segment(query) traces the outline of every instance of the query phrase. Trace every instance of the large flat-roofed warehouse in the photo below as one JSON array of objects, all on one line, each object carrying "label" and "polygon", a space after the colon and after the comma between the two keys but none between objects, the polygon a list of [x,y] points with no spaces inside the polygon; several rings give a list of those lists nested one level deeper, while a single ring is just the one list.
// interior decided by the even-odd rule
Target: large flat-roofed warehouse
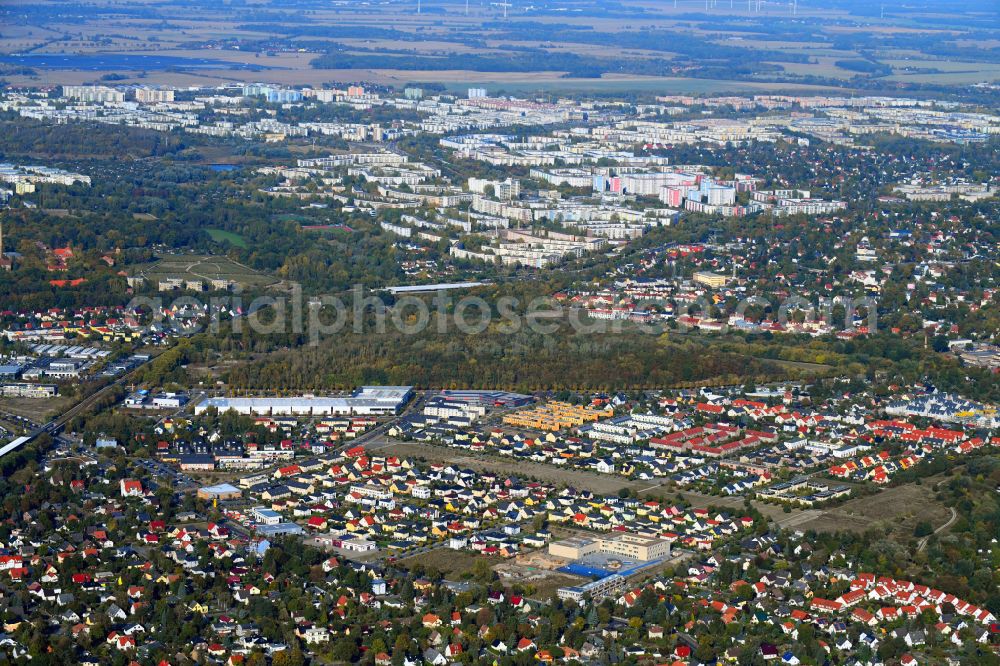
[{"label": "large flat-roofed warehouse", "polygon": [[196,414],[200,414],[213,407],[221,412],[232,410],[245,415],[298,415],[305,416],[347,414],[360,414],[373,415],[398,413],[412,395],[412,386],[365,386],[356,390],[349,396],[343,397],[305,396],[273,398],[249,398],[229,397],[211,398],[198,404],[195,409]]},{"label": "large flat-roofed warehouse", "polygon": [[612,554],[643,562],[670,556],[671,540],[626,533],[618,533],[613,535],[590,538],[573,537],[560,541],[550,543],[548,554],[574,560],[578,560],[594,553]]}]

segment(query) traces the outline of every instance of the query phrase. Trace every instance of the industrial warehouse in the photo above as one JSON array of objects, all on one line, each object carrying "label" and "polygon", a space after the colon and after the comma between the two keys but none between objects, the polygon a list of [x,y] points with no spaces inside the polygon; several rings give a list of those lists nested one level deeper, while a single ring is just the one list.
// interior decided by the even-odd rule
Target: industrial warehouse
[{"label": "industrial warehouse", "polygon": [[232,410],[244,415],[284,415],[321,416],[338,414],[347,415],[353,414],[380,415],[397,414],[412,396],[412,386],[364,386],[352,392],[350,396],[338,397],[313,396],[244,398],[230,397],[210,398],[196,406],[195,413],[200,414],[211,408],[223,412]]}]

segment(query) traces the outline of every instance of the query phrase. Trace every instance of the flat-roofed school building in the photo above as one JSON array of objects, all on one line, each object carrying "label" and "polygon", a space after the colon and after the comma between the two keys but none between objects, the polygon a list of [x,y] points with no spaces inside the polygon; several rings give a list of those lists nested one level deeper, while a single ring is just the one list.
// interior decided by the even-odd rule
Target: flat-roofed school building
[{"label": "flat-roofed school building", "polygon": [[618,533],[613,535],[593,537],[574,537],[549,544],[549,554],[567,559],[578,560],[595,553],[619,555],[637,561],[647,561],[669,557],[671,548],[671,540],[628,533]]}]

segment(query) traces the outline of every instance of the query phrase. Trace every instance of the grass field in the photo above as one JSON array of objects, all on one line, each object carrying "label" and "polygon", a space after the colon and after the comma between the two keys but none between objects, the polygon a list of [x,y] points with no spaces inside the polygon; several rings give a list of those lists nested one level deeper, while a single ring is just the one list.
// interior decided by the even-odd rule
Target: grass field
[{"label": "grass field", "polygon": [[432,569],[440,572],[446,576],[455,579],[461,579],[464,574],[471,573],[473,566],[477,560],[486,560],[492,567],[503,560],[499,558],[483,556],[472,552],[452,550],[446,547],[441,547],[415,556],[398,560],[398,564],[410,569],[418,565],[423,566],[425,570]]},{"label": "grass field", "polygon": [[946,522],[950,514],[949,510],[934,499],[932,488],[934,483],[945,477],[933,477],[924,480],[921,485],[907,484],[884,490],[872,496],[861,497],[850,500],[838,507],[820,512],[813,520],[798,523],[796,528],[803,530],[832,531],[843,530],[861,532],[880,527],[890,528],[900,537],[911,536],[917,523],[926,520],[936,527]]},{"label": "grass field", "polygon": [[826,373],[834,369],[834,366],[826,364],[815,363],[800,361],[795,361],[779,359],[766,359],[770,362],[781,367],[794,370],[803,371],[814,374],[821,374]]},{"label": "grass field", "polygon": [[244,237],[233,232],[215,228],[209,228],[205,230],[212,238],[215,242],[227,242],[237,247],[244,249],[247,247],[247,243]]},{"label": "grass field", "polygon": [[845,80],[850,79],[858,73],[846,70],[836,66],[835,61],[841,58],[829,57],[817,57],[815,63],[773,63],[779,65],[788,74],[799,76],[812,76],[834,78]]},{"label": "grass field", "polygon": [[63,396],[58,396],[54,398],[41,399],[31,398],[10,398],[6,397],[0,398],[0,411],[6,412],[27,418],[37,423],[45,423],[55,416],[61,413],[76,402],[75,398]]},{"label": "grass field", "polygon": [[[984,81],[993,81],[1000,80],[1000,64],[913,58],[915,59],[889,59],[881,61],[893,68],[894,72],[887,80],[934,84],[972,84]],[[931,73],[922,73],[918,71],[909,71],[914,70],[939,70]]]}]

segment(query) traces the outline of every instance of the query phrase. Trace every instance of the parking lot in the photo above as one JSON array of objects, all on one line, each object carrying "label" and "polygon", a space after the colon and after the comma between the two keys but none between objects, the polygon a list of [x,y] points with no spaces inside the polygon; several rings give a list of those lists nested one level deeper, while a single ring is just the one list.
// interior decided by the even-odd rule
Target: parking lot
[{"label": "parking lot", "polygon": [[136,462],[156,478],[170,483],[177,489],[183,491],[192,490],[196,488],[197,484],[192,478],[170,465],[151,459],[140,459]]}]

